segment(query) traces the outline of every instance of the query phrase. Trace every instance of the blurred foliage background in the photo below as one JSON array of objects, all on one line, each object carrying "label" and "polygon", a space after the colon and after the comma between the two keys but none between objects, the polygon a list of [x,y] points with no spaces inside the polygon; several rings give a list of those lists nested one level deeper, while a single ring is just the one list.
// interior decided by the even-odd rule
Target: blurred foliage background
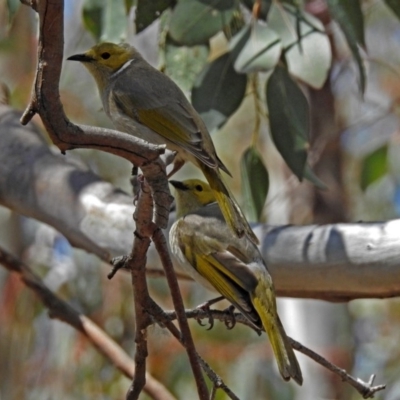
[{"label": "blurred foliage background", "polygon": [[[219,154],[235,178],[228,183],[244,207],[250,220],[279,224],[294,223],[299,224],[396,219],[400,212],[400,134],[399,125],[400,71],[400,3],[395,0],[314,0],[310,1],[232,0],[65,0],[65,57],[85,50],[98,41],[127,41],[137,47],[148,61],[166,73],[184,90],[208,125]],[[59,322],[50,320],[41,305],[16,277],[0,269],[0,399],[124,399],[129,382],[75,331]],[[398,300],[359,300],[346,304],[332,304],[311,300],[285,300],[280,301],[281,312],[289,334],[365,380],[374,372],[378,375],[377,383],[388,383],[388,389],[376,395],[377,399],[394,400],[400,398],[400,333],[400,304]],[[49,287],[101,326],[132,355],[134,350],[134,324],[130,279],[121,272],[111,282],[105,277],[109,269],[93,256],[72,248],[63,236],[47,226],[0,208],[0,243],[19,256],[39,272]],[[220,322],[210,331],[191,322],[199,352],[242,399],[359,399],[360,395],[328,373],[301,357],[305,380],[303,389],[284,383],[277,373],[266,338],[239,326],[229,332]],[[22,110],[29,100],[36,65],[37,17],[31,9],[14,0],[1,0],[0,5],[0,77],[9,89],[11,106]],[[157,327],[150,332],[150,372],[161,381],[180,399],[194,398],[194,385],[185,355],[180,346]],[[64,63],[60,88],[66,113],[74,122],[111,127],[103,112],[93,80],[80,65]],[[112,155],[91,150],[75,150],[66,156],[81,159],[104,179],[130,193],[130,165]],[[188,308],[195,306],[212,296],[190,282],[181,284]],[[152,294],[166,308],[172,308],[164,279],[154,277],[150,282]],[[187,166],[177,174],[176,179],[199,176],[194,168]]]}]

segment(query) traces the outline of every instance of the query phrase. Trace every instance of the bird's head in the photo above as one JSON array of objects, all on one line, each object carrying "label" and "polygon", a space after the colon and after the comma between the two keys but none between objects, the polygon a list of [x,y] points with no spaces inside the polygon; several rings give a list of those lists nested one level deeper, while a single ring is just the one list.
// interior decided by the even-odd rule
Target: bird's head
[{"label": "bird's head", "polygon": [[105,42],[94,46],[84,53],[71,56],[66,60],[83,62],[83,64],[95,78],[100,90],[102,90],[109,81],[110,76],[124,66],[127,62],[136,57],[141,58],[140,54],[131,46],[127,44],[117,44]]},{"label": "bird's head", "polygon": [[216,201],[214,193],[208,184],[198,179],[191,179],[180,182],[180,181],[169,180],[169,182],[175,189],[175,195],[177,210],[177,216],[178,218],[201,207]]}]

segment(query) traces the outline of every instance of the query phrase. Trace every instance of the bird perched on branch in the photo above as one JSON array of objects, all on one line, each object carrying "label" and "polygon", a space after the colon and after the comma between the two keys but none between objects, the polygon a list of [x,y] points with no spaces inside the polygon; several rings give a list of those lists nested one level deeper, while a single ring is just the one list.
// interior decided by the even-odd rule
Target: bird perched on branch
[{"label": "bird perched on branch", "polygon": [[133,135],[154,144],[165,144],[167,148],[177,153],[175,159],[172,173],[177,171],[186,161],[190,161],[200,168],[209,183],[218,202],[227,223],[236,236],[241,237],[246,234],[253,242],[258,243],[257,238],[250,227],[239,206],[222,180],[220,169],[229,174],[229,172],[217,155],[210,135],[204,123],[199,115],[176,84],[169,78],[146,62],[135,48],[127,44],[100,43],[96,45],[84,53],[71,56],[67,60],[80,61],[94,77],[98,87],[102,101],[104,110],[117,128],[122,131]]},{"label": "bird perched on branch", "polygon": [[300,386],[303,381],[301,370],[291,345],[277,313],[274,285],[265,263],[256,245],[246,237],[238,238],[229,229],[222,216],[219,206],[215,201],[214,193],[207,183],[194,179],[182,182],[169,181],[174,186],[177,211],[177,219],[170,231],[170,246],[173,254],[188,274],[196,281],[208,288],[217,291],[237,308],[257,330],[264,328],[270,340],[277,362],[279,370],[284,380],[294,379]]}]

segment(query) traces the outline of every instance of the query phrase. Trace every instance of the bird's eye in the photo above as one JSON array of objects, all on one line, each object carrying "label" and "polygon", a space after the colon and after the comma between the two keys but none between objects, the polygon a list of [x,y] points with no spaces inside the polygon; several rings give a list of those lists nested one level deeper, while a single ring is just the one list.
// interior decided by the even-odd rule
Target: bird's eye
[{"label": "bird's eye", "polygon": [[105,52],[101,54],[101,58],[105,60],[110,58],[111,55],[109,54],[111,53]]},{"label": "bird's eye", "polygon": [[196,185],[196,190],[200,192],[203,191],[203,187],[200,185]]}]

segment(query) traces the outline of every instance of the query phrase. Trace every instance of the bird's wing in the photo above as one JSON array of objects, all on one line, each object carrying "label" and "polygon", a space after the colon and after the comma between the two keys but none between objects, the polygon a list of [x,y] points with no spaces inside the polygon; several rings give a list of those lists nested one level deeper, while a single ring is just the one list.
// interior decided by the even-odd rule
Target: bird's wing
[{"label": "bird's wing", "polygon": [[[234,253],[240,251],[233,246],[223,242],[220,238],[210,236],[203,233],[201,226],[197,226],[196,216],[190,215],[179,221],[178,234],[179,237],[178,242],[180,249],[188,261],[198,273],[211,283],[213,287],[239,310],[257,327],[259,326],[259,319],[252,304],[250,294],[254,290],[257,285],[258,281],[257,277],[249,265],[241,261]],[[212,224],[213,222],[205,218],[201,218],[201,223]]]},{"label": "bird's wing", "polygon": [[[144,79],[136,79],[137,73],[129,77],[129,85],[126,84],[126,79],[119,79],[115,81],[113,89],[113,98],[120,110],[129,117],[146,126],[177,146],[192,154],[205,164],[213,168],[217,167],[220,163],[216,156],[211,140],[204,124],[179,88],[168,78],[157,70],[153,70],[149,80],[144,72]],[[204,141],[211,142],[211,149],[205,150]]]}]

